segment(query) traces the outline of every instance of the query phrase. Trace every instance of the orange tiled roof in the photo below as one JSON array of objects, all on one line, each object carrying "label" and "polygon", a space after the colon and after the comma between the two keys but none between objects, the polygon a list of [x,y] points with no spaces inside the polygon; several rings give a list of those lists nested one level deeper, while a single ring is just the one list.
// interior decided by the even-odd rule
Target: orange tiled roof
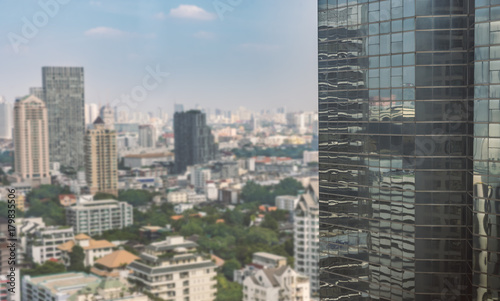
[{"label": "orange tiled roof", "polygon": [[176,216],[171,216],[171,219],[174,220],[179,220],[183,218],[185,216],[181,215],[174,215]]},{"label": "orange tiled roof", "polygon": [[103,257],[94,262],[100,264],[110,269],[117,268],[125,264],[129,264],[134,261],[140,259],[140,258],[129,252],[125,250],[118,250],[114,252]]},{"label": "orange tiled roof", "polygon": [[76,241],[77,240],[88,240],[92,238],[90,237],[85,234],[82,233],[75,236]]}]

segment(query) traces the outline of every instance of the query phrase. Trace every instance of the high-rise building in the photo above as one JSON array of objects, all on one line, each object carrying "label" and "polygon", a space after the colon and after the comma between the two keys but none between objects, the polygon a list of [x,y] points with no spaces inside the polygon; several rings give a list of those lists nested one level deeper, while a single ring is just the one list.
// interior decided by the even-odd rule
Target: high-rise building
[{"label": "high-rise building", "polygon": [[182,173],[186,170],[187,166],[191,166],[197,164],[202,164],[214,159],[216,154],[217,146],[214,142],[214,137],[211,132],[211,128],[206,125],[206,115],[196,110],[192,110],[185,112],[176,112],[174,116],[175,151],[175,163],[177,172]]},{"label": "high-rise building", "polygon": [[148,148],[152,148],[156,147],[157,136],[156,129],[153,125],[140,125],[139,128],[139,140],[138,142],[141,147]]},{"label": "high-rise building", "polygon": [[305,193],[300,195],[299,199],[294,211],[294,247],[295,269],[296,271],[309,277],[311,293],[314,297],[317,295],[319,288],[319,271],[318,267],[319,257],[319,205],[318,200],[319,196],[318,179],[311,179],[310,183]]},{"label": "high-rise building", "polygon": [[477,1],[385,0],[381,1],[319,1],[319,130],[321,297],[327,300],[498,300],[500,296],[499,260],[500,240],[500,173],[497,167],[500,162],[500,79],[500,47],[496,46],[500,31],[500,6],[494,1]]},{"label": "high-rise building", "polygon": [[47,109],[44,102],[35,96],[31,95],[16,100],[14,109],[15,139],[15,175],[16,181],[28,183],[33,186],[38,186],[42,184],[51,184],[51,177],[49,171],[49,145],[48,130]]},{"label": "high-rise building", "polygon": [[91,103],[87,103],[89,104],[85,104],[85,124],[93,124],[93,123],[99,115],[99,108],[97,104]]},{"label": "high-rise building", "polygon": [[0,97],[0,139],[12,139],[13,119],[13,108],[12,104],[8,102],[1,96]]},{"label": "high-rise building", "polygon": [[101,107],[99,116],[100,116],[104,123],[104,127],[107,129],[113,130],[114,129],[115,117],[115,113],[113,109],[108,105]]},{"label": "high-rise building", "polygon": [[84,166],[84,158],[83,145],[85,129],[84,112],[84,71],[82,67],[42,67],[43,97],[48,110],[50,162],[59,162],[61,165],[79,169]]},{"label": "high-rise building", "polygon": [[87,129],[85,137],[85,170],[86,178],[91,194],[100,192],[118,195],[118,168],[116,142],[116,134],[114,130],[107,129],[101,117],[98,117],[93,124],[93,129]]},{"label": "high-rise building", "polygon": [[141,260],[133,262],[127,267],[132,271],[129,276],[130,280],[141,285],[145,291],[165,300],[179,301],[190,300],[211,301],[216,299],[217,286],[215,278],[217,274],[216,269],[217,267],[210,257],[197,252],[197,244],[180,236],[169,236],[163,241],[153,243],[145,247],[144,252],[140,254]]}]

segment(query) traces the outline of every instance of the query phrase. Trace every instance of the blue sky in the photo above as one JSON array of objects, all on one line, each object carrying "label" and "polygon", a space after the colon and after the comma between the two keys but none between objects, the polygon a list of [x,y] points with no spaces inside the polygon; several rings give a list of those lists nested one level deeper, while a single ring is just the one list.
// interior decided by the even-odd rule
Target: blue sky
[{"label": "blue sky", "polygon": [[[85,67],[86,102],[104,104],[118,98],[140,84],[147,73],[146,66],[170,73],[166,80],[150,91],[140,107],[144,111],[153,110],[160,106],[171,112],[175,101],[189,108],[198,105],[209,108],[235,109],[242,105],[253,110],[269,109],[285,106],[290,110],[317,110],[317,28],[316,1],[310,0],[158,0],[154,1],[120,0],[56,0],[24,1],[0,0],[0,94],[12,102],[15,97],[27,94],[29,86],[41,86],[41,66],[81,66]],[[40,3],[51,3],[50,7],[52,16],[48,16]],[[227,11],[217,13],[216,4],[226,5]],[[30,32],[27,22],[33,24]]]}]

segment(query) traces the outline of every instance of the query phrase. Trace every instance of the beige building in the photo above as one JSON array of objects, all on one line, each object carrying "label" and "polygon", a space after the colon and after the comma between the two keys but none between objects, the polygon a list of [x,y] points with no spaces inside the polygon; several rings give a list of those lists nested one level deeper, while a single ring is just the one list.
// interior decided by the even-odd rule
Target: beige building
[{"label": "beige building", "polygon": [[61,258],[67,267],[70,265],[70,259],[69,255],[72,251],[76,244],[84,250],[85,258],[83,264],[86,266],[93,266],[95,260],[103,257],[112,253],[113,249],[116,245],[106,240],[95,240],[88,236],[84,234],[79,234],[74,237],[74,239],[57,246],[57,249],[61,251]]},{"label": "beige building", "polygon": [[153,243],[145,248],[145,250],[141,255],[141,260],[132,262],[128,267],[133,271],[128,278],[134,282],[140,283],[143,290],[165,300],[178,301],[192,300],[203,301],[211,301],[215,300],[217,291],[216,284],[216,266],[210,256],[198,254],[196,250],[198,245],[179,236],[170,236],[164,241]]},{"label": "beige building", "polygon": [[125,250],[117,250],[112,253],[105,256],[95,261],[94,265],[90,271],[94,274],[103,277],[109,277],[122,278],[127,277],[130,271],[126,266],[136,260],[139,260],[140,258],[129,252]]},{"label": "beige building", "polygon": [[118,196],[118,184],[116,139],[116,135],[115,131],[105,128],[105,125],[102,119],[98,116],[93,125],[93,129],[87,130],[85,137],[85,160],[86,178],[91,194],[93,195],[98,192],[108,193]]},{"label": "beige building", "polygon": [[28,183],[32,186],[38,186],[42,184],[51,184],[51,178],[49,172],[49,151],[48,124],[47,109],[44,102],[35,96],[30,95],[23,98],[17,99],[14,108],[14,126],[15,148],[15,171],[14,180],[17,182],[23,182]]}]

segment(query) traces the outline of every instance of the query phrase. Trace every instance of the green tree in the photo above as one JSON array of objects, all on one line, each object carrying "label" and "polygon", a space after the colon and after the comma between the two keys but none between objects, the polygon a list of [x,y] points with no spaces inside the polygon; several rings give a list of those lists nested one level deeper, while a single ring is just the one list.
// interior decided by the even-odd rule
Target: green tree
[{"label": "green tree", "polygon": [[155,194],[151,193],[146,190],[131,189],[124,191],[120,192],[118,198],[120,201],[124,201],[134,206],[143,206],[150,202]]},{"label": "green tree", "polygon": [[234,274],[234,270],[236,270],[241,269],[241,265],[239,261],[235,259],[226,260],[222,268],[222,271],[224,275],[227,279],[234,280],[233,278]]},{"label": "green tree", "polygon": [[284,195],[297,195],[299,190],[305,189],[304,188],[300,182],[293,178],[288,177],[280,181],[274,188],[274,194],[275,196]]},{"label": "green tree", "polygon": [[54,262],[52,261],[47,261],[42,264],[43,265],[35,264],[34,268],[30,269],[22,269],[21,271],[22,275],[27,275],[34,276],[51,274],[55,274],[65,272],[66,270],[65,266],[63,264]]},{"label": "green tree", "polygon": [[217,275],[217,292],[216,301],[229,301],[242,300],[243,297],[242,292],[242,286],[235,282],[231,282],[226,279],[223,275]]},{"label": "green tree", "polygon": [[30,207],[26,214],[25,213],[26,217],[41,217],[47,225],[62,225],[66,224],[65,211],[63,207],[51,200],[47,201],[44,203],[37,199],[35,199],[30,202]]},{"label": "green tree", "polygon": [[264,219],[264,220],[261,225],[261,227],[267,228],[271,230],[278,230],[278,222],[269,214],[267,214]]},{"label": "green tree", "polygon": [[70,260],[70,264],[68,268],[69,271],[85,271],[84,260],[85,258],[85,254],[83,248],[78,245],[75,245],[72,250],[69,254]]}]

